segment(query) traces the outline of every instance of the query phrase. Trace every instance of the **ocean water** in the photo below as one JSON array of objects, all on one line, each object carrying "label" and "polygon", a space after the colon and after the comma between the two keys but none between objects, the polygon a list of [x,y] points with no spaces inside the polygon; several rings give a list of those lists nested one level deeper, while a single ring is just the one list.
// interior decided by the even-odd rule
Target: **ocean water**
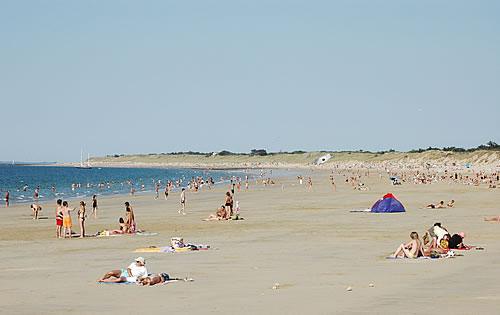
[{"label": "ocean water", "polygon": [[[160,198],[162,196],[167,180],[177,181],[183,179],[181,187],[185,187],[191,178],[200,176],[204,178],[212,177],[217,184],[221,184],[221,176],[225,181],[234,176],[244,178],[248,174],[241,170],[207,170],[185,169],[139,168],[103,168],[79,169],[72,167],[32,166],[22,166],[0,165],[0,207],[5,207],[4,199],[6,189],[10,192],[9,205],[34,203],[34,191],[39,186],[39,202],[53,201],[58,199],[69,200],[81,199],[88,200],[95,194],[100,197],[129,194],[131,186],[125,182],[129,181],[133,186],[136,194],[154,192],[154,181],[161,180],[160,191]],[[81,187],[72,188],[72,184],[81,184]],[[104,183],[104,188],[99,188],[98,184]],[[51,188],[55,186],[55,192]],[[144,190],[141,189],[144,184]],[[26,191],[23,190],[26,185]]]}]

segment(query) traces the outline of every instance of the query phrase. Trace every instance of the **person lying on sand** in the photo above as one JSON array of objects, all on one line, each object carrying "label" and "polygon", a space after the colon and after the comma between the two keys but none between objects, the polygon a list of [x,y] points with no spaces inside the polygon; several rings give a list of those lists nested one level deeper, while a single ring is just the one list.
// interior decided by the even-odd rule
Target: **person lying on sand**
[{"label": "person lying on sand", "polygon": [[171,280],[178,280],[187,281],[190,279],[184,278],[170,278],[168,274],[164,273],[160,273],[158,274],[150,274],[146,277],[139,279],[138,279],[137,283],[142,286],[147,285],[151,286],[156,284],[160,284]]},{"label": "person lying on sand", "polygon": [[444,201],[440,201],[438,205],[431,204],[427,205],[427,207],[425,208],[431,209],[435,209],[446,208],[445,204],[444,206]]},{"label": "person lying on sand", "polygon": [[228,220],[230,219],[226,217],[226,212],[225,205],[222,205],[220,209],[215,213],[217,214],[210,214],[206,219],[202,219],[202,221],[217,221]]},{"label": "person lying on sand", "polygon": [[500,215],[499,217],[495,217],[490,219],[484,218],[484,221],[496,222],[500,222]]},{"label": "person lying on sand", "polygon": [[[117,270],[113,270],[107,273],[101,278],[97,282],[119,283],[122,282],[136,282],[140,279],[145,277],[148,275],[147,270],[145,266],[145,260],[142,256],[135,259],[135,262],[131,263],[125,271],[125,269]],[[116,279],[109,279],[113,277]]]},{"label": "person lying on sand", "polygon": [[415,258],[424,256],[423,246],[421,241],[420,240],[417,232],[411,232],[410,236],[412,240],[410,242],[405,245],[406,244],[401,244],[395,252],[391,257],[394,258]]}]

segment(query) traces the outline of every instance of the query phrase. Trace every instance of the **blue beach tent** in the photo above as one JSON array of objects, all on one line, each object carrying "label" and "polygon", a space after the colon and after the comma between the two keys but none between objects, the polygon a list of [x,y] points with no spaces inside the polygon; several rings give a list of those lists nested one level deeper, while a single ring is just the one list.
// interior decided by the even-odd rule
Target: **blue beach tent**
[{"label": "blue beach tent", "polygon": [[394,197],[391,193],[387,193],[383,198],[379,200],[372,206],[371,211],[371,212],[376,213],[388,213],[401,212],[405,212],[405,209],[401,202]]}]

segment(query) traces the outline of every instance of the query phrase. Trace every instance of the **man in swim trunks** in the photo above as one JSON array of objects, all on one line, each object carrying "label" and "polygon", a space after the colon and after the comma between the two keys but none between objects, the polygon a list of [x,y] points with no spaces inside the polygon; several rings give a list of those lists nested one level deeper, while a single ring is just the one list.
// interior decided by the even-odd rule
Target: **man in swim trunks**
[{"label": "man in swim trunks", "polygon": [[10,194],[8,189],[5,193],[5,197],[6,207],[9,207],[9,196]]},{"label": "man in swim trunks", "polygon": [[56,222],[56,238],[61,238],[62,229],[63,223],[63,219],[61,210],[62,206],[62,200],[58,198],[55,212]]},{"label": "man in swim trunks", "polygon": [[66,238],[66,229],[70,230],[69,231],[69,236],[71,239],[72,235],[72,221],[70,212],[75,210],[76,207],[72,209],[69,208],[68,203],[67,201],[64,201],[61,210],[63,218],[63,233],[62,238]]},{"label": "man in swim trunks", "polygon": [[[139,281],[143,278],[147,277],[148,273],[145,264],[145,260],[143,257],[139,257],[134,260],[136,261],[129,265],[127,269],[113,270],[107,273],[101,278],[96,282],[109,282],[113,283],[128,282],[135,282]],[[116,279],[108,279],[112,277]]]}]

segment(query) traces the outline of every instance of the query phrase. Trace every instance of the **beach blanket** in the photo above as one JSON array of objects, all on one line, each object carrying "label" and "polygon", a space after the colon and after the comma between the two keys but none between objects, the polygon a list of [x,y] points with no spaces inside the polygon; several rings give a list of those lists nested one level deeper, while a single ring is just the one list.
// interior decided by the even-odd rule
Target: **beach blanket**
[{"label": "beach blanket", "polygon": [[190,251],[202,250],[206,250],[210,249],[210,245],[200,245],[186,244],[184,247],[180,248],[175,248],[171,246],[167,246],[161,247],[152,246],[147,248],[139,248],[134,251],[136,252],[159,253],[172,253]]},{"label": "beach blanket", "polygon": [[136,232],[132,234],[142,236],[149,236],[156,235],[159,233],[151,232]]},{"label": "beach blanket", "polygon": [[477,247],[478,246],[466,246],[463,248],[457,248],[451,249],[447,249],[447,251],[454,250],[452,251],[457,250],[470,250]]},{"label": "beach blanket", "polygon": [[354,212],[354,213],[358,212],[356,213],[365,212],[371,212],[371,209],[367,208],[369,209],[359,210],[352,210],[349,212]]},{"label": "beach blanket", "polygon": [[100,284],[136,284],[137,286],[137,282],[97,282]]},{"label": "beach blanket", "polygon": [[398,259],[414,260],[427,259],[437,259],[441,257],[432,257],[434,258],[428,257],[424,257],[410,258],[406,257],[402,258],[389,256],[384,259],[393,259],[391,260]]},{"label": "beach blanket", "polygon": [[[126,284],[128,285],[133,284],[137,285],[137,282],[99,282],[99,284]],[[171,283],[181,281],[176,279],[174,280],[168,280],[164,282],[159,284],[160,285],[170,284]],[[191,278],[186,278],[186,281],[191,282],[195,280]]]},{"label": "beach blanket", "polygon": [[100,231],[102,232],[97,232],[93,235],[89,235],[89,236],[94,237],[108,237],[115,236],[130,235],[145,236],[149,236],[156,235],[159,233],[149,232],[139,232],[122,234],[120,233],[114,233],[110,232],[108,233],[104,231]]}]

